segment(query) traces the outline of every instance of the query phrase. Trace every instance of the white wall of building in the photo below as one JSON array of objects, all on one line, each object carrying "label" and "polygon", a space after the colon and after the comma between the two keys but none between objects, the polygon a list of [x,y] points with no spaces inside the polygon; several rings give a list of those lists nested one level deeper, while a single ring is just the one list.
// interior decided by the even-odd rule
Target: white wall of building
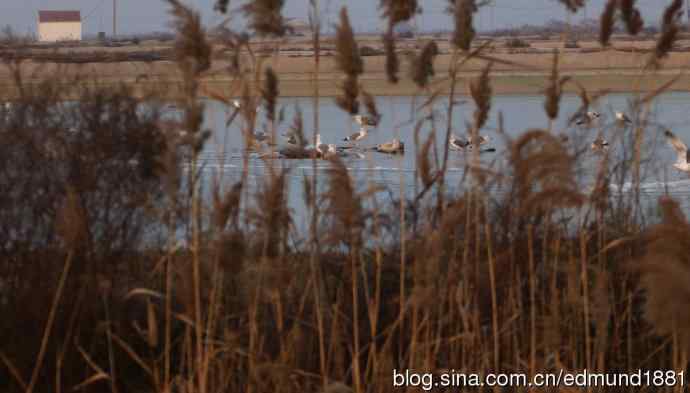
[{"label": "white wall of building", "polygon": [[38,28],[38,37],[39,41],[46,42],[81,40],[82,36],[82,26],[81,22],[40,22]]}]

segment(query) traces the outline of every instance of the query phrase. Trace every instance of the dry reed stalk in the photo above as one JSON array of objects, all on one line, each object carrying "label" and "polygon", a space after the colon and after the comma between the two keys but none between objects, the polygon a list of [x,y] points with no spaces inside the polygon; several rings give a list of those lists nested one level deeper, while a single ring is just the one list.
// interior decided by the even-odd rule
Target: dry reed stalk
[{"label": "dry reed stalk", "polygon": [[367,92],[364,88],[360,88],[362,99],[363,102],[368,114],[378,123],[382,117],[382,116],[378,110],[374,96]]},{"label": "dry reed stalk", "polygon": [[411,19],[414,14],[421,11],[417,4],[417,0],[380,0],[379,8],[384,10],[383,16],[389,18],[388,28],[382,38],[384,46],[385,62],[385,69],[388,82],[396,85],[399,81],[400,61],[396,49],[396,44],[394,28],[397,23]]},{"label": "dry reed stalk", "polygon": [[551,132],[553,127],[553,122],[557,119],[559,111],[561,98],[563,91],[563,86],[571,79],[568,76],[560,77],[559,72],[559,54],[557,50],[554,50],[553,56],[551,73],[550,75],[548,84],[544,92],[545,97],[544,108],[548,118],[549,118],[549,132]]},{"label": "dry reed stalk", "polygon": [[635,7],[636,0],[619,0],[619,5],[621,12],[621,16],[626,26],[627,30],[630,35],[636,35],[643,29],[644,23],[640,13],[639,9]]},{"label": "dry reed stalk", "polygon": [[221,197],[218,185],[214,188],[213,197],[213,222],[215,227],[218,232],[223,232],[229,223],[237,224],[237,220],[240,213],[240,208],[241,196],[243,188],[243,184],[241,181],[234,184],[231,190]]},{"label": "dry reed stalk", "polygon": [[265,70],[264,84],[261,93],[264,103],[267,119],[272,123],[276,121],[277,105],[277,100],[280,94],[278,84],[279,83],[278,78],[274,70],[269,65]]},{"label": "dry reed stalk", "polygon": [[585,338],[585,365],[586,369],[591,369],[591,351],[590,314],[589,278],[589,267],[587,251],[587,234],[585,230],[580,230],[580,279],[582,287],[583,313],[584,320],[583,327]]},{"label": "dry reed stalk", "polygon": [[[474,112],[474,116],[473,133],[477,133],[486,123],[491,107],[492,90],[490,82],[490,74],[492,66],[490,61],[483,69],[479,77],[470,84],[470,94],[474,101],[476,108]],[[476,138],[475,134],[472,138]]]},{"label": "dry reed stalk", "polygon": [[454,21],[454,29],[451,41],[455,47],[464,51],[469,51],[471,47],[471,44],[476,34],[473,24],[473,14],[479,10],[475,0],[448,0],[450,3],[447,10],[448,13],[452,14]]},{"label": "dry reed stalk", "polygon": [[227,13],[228,8],[230,1],[231,0],[216,0],[215,4],[214,5],[214,10],[218,12],[223,14]]},{"label": "dry reed stalk", "polygon": [[210,68],[212,49],[207,39],[205,31],[202,24],[200,15],[185,6],[179,0],[167,0],[171,7],[171,14],[174,18],[173,27],[177,33],[177,37],[175,45],[175,51],[177,62],[183,72],[198,75]]},{"label": "dry reed stalk", "polygon": [[430,82],[431,78],[435,75],[434,66],[434,61],[439,52],[438,46],[435,41],[429,41],[423,48],[419,55],[411,57],[410,76],[411,78],[420,89],[426,88]]},{"label": "dry reed stalk", "polygon": [[495,260],[491,233],[491,226],[489,218],[489,211],[484,204],[485,220],[485,233],[487,245],[487,249],[491,298],[492,331],[493,341],[493,364],[494,370],[500,370],[500,335],[498,299],[496,283]]},{"label": "dry reed stalk", "polygon": [[399,80],[398,74],[400,69],[400,63],[398,55],[396,51],[395,37],[390,29],[383,37],[384,48],[385,58],[385,67],[386,73],[389,83],[397,84]]},{"label": "dry reed stalk", "polygon": [[610,45],[610,38],[613,33],[615,25],[615,14],[618,4],[618,0],[608,0],[602,13],[600,19],[599,41],[602,46],[606,47]]},{"label": "dry reed stalk", "polygon": [[277,101],[280,94],[278,85],[279,83],[278,77],[271,67],[266,67],[264,74],[265,74],[263,86],[261,92],[264,104],[266,114],[266,118],[270,125],[270,134],[271,146],[275,145],[276,137],[276,125]]},{"label": "dry reed stalk", "polygon": [[52,330],[60,300],[61,300],[66,281],[71,268],[74,254],[73,250],[68,253],[58,284],[48,316],[44,330],[38,355],[37,355],[32,374],[26,389],[26,393],[32,393],[38,381],[39,374],[48,347],[48,343]]},{"label": "dry reed stalk", "polygon": [[347,10],[344,6],[340,12],[340,22],[336,30],[336,36],[335,40],[336,48],[336,54],[335,58],[336,66],[341,72],[345,74],[345,80],[341,86],[343,95],[336,98],[336,103],[344,110],[351,114],[355,114],[359,112],[359,103],[357,99],[359,95],[359,87],[358,78],[364,71],[364,66],[349,18]]},{"label": "dry reed stalk", "polygon": [[244,14],[249,20],[249,27],[255,31],[261,37],[271,36],[280,37],[284,36],[289,30],[285,20],[282,14],[282,9],[286,0],[254,0],[243,5],[241,9]]},{"label": "dry reed stalk", "polygon": [[667,57],[678,37],[680,30],[679,24],[682,14],[683,0],[673,0],[665,10],[663,14],[661,28],[661,33],[656,43],[655,48],[648,62],[648,67],[655,68],[659,68],[661,60]]},{"label": "dry reed stalk", "polygon": [[[199,134],[203,118],[203,106],[198,100],[198,79],[203,72],[210,68],[212,48],[208,42],[199,14],[186,7],[177,0],[167,0],[172,8],[171,13],[175,18],[173,24],[177,32],[176,47],[177,63],[183,74],[184,91],[183,100],[185,111],[185,129],[193,135]],[[198,156],[209,133],[205,133],[205,138],[199,138],[194,147],[191,165],[192,180],[190,182],[191,194],[190,219],[192,226],[192,272],[194,312],[195,351],[194,358],[194,369],[198,372],[195,376],[200,392],[205,392],[208,381],[204,376],[204,361],[205,357],[203,339],[203,325],[201,305],[201,263],[200,259],[201,247],[201,205],[200,186],[195,179],[198,172]]]},{"label": "dry reed stalk", "polygon": [[432,144],[435,140],[435,134],[432,132],[427,138],[419,151],[417,158],[417,164],[419,172],[419,178],[423,186],[423,190],[421,191],[416,199],[417,202],[432,186],[436,182],[438,173],[432,167],[429,157]]},{"label": "dry reed stalk", "polygon": [[580,193],[574,177],[573,166],[573,159],[558,138],[543,130],[528,130],[519,139],[512,143],[511,151],[511,162],[514,169],[515,194],[519,217],[527,213],[539,215],[556,208],[578,206],[582,205],[585,200],[584,196]]},{"label": "dry reed stalk", "polygon": [[415,14],[420,13],[421,9],[418,4],[418,0],[379,0],[379,9],[383,10],[382,16],[388,19],[389,23],[389,26],[394,26],[401,22],[407,21],[413,18]]},{"label": "dry reed stalk", "polygon": [[606,366],[605,360],[606,352],[607,341],[608,335],[608,327],[611,316],[612,309],[609,298],[611,289],[609,285],[609,276],[605,268],[600,266],[597,270],[596,279],[593,294],[592,314],[595,326],[594,347],[593,351],[596,355],[595,368],[598,371],[604,371]]},{"label": "dry reed stalk", "polygon": [[662,214],[662,222],[651,227],[641,235],[645,245],[645,254],[636,262],[634,271],[640,273],[640,284],[646,295],[644,307],[645,319],[651,324],[658,335],[670,337],[677,334],[678,350],[686,351],[690,346],[690,317],[687,312],[687,308],[690,303],[690,295],[686,284],[690,276],[690,259],[687,250],[690,245],[690,225],[679,205],[676,201],[668,197],[660,197],[659,204]]},{"label": "dry reed stalk", "polygon": [[536,276],[534,256],[534,229],[532,225],[528,225],[527,230],[528,266],[530,310],[530,344],[529,367],[530,375],[534,376],[537,368],[536,363],[537,339],[536,341],[537,334],[536,313],[537,309],[536,298]]}]

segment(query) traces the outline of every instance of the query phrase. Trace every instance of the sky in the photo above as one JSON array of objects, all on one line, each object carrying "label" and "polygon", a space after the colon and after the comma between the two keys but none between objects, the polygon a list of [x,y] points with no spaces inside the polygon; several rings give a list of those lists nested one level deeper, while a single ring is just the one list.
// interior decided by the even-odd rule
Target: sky
[{"label": "sky", "polygon": [[[37,9],[74,9],[81,10],[84,34],[94,34],[100,31],[112,32],[112,0],[0,0],[0,26],[11,26],[14,31],[21,34],[36,32]],[[514,27],[526,24],[540,24],[552,19],[564,20],[566,13],[563,6],[555,0],[493,0],[494,6],[484,7],[476,18],[475,25],[480,31],[496,28]],[[134,34],[169,30],[167,8],[162,0],[117,0],[118,8],[118,32],[124,34]],[[321,0],[322,11],[327,25],[335,23],[338,10],[343,6],[347,6],[355,29],[361,32],[376,32],[382,25],[377,8],[379,0]],[[443,12],[448,0],[418,0],[425,12],[415,20],[420,31],[434,31],[451,27],[451,19]],[[657,24],[665,6],[671,0],[637,0],[646,24]],[[219,23],[223,18],[212,11],[215,0],[182,0],[200,11],[206,24],[211,26]],[[306,19],[309,0],[286,0],[284,15]],[[586,10],[582,10],[571,19],[575,21],[588,17],[598,18],[606,0],[588,0]],[[237,8],[245,0],[230,0],[231,8]],[[231,22],[236,26],[242,26],[242,19],[238,16]]]}]

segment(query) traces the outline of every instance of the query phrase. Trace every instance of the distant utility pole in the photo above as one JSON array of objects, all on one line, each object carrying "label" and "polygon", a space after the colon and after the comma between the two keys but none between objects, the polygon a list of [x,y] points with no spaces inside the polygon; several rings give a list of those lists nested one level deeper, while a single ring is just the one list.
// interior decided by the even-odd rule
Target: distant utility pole
[{"label": "distant utility pole", "polygon": [[112,27],[113,31],[112,36],[113,34],[113,38],[115,38],[117,34],[117,0],[113,0],[113,23]]}]

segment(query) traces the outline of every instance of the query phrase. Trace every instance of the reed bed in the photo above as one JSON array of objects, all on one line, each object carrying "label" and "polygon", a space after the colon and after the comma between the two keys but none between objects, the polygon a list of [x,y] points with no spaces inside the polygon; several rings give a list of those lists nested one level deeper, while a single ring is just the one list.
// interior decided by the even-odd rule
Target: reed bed
[{"label": "reed bed", "polygon": [[[641,369],[682,371],[687,369],[690,321],[687,316],[690,225],[676,202],[666,196],[659,201],[661,219],[651,221],[640,206],[638,180],[629,193],[612,193],[609,183],[621,184],[645,161],[644,134],[651,131],[649,104],[664,88],[644,95],[632,106],[634,123],[624,135],[618,126],[591,128],[599,134],[613,132],[612,142],[625,152],[618,163],[606,152],[597,159],[596,187],[584,191],[577,181],[584,147],[575,137],[561,138],[551,124],[559,115],[563,84],[576,83],[560,72],[557,52],[544,97],[549,123],[510,139],[502,130],[511,120],[501,118],[499,136],[507,142],[505,167],[496,168],[471,159],[458,192],[445,189],[451,123],[447,124],[443,161],[432,138],[418,140],[421,127],[437,128],[438,118],[428,106],[441,97],[434,80],[451,79],[448,122],[462,86],[475,104],[474,116],[467,120],[467,132],[475,139],[486,122],[492,101],[491,66],[498,62],[473,43],[473,15],[482,2],[450,0],[448,12],[457,25],[453,34],[454,60],[448,72],[433,69],[437,46],[432,40],[409,56],[411,75],[400,76],[393,26],[422,12],[414,0],[381,0],[380,8],[390,27],[385,35],[388,81],[411,77],[427,100],[415,124],[416,194],[392,196],[386,205],[376,198],[379,187],[358,188],[341,159],[332,158],[326,175],[316,171],[302,182],[310,226],[307,234],[296,229],[288,202],[287,166],[271,166],[255,191],[249,188],[246,165],[241,181],[233,183],[203,175],[198,156],[209,139],[199,98],[199,79],[212,69],[214,54],[198,13],[175,0],[167,1],[178,37],[174,55],[182,78],[181,119],[168,120],[162,87],[138,99],[125,87],[112,90],[58,76],[40,85],[24,85],[19,56],[6,61],[20,94],[10,108],[0,107],[0,314],[0,388],[8,392],[108,391],[113,392],[387,392],[412,390],[393,386],[393,369],[440,374],[449,370],[467,373],[527,373],[568,371],[631,372]],[[224,26],[223,46],[230,49],[232,83],[210,96],[232,109],[227,123],[242,121],[246,147],[252,147],[258,106],[264,107],[272,139],[283,117],[279,111],[280,75],[265,67],[244,34]],[[342,95],[335,101],[346,113],[360,114],[360,103],[373,118],[382,116],[360,77],[363,65],[345,7],[337,29],[337,63],[343,74]],[[244,14],[257,34],[280,37],[285,34],[282,0],[259,0],[233,11],[229,1],[217,1],[217,12]],[[608,2],[603,12],[601,43],[607,46],[617,10],[632,35],[638,33],[643,23],[633,1]],[[676,37],[679,2],[673,1],[664,15],[664,33],[650,57],[658,68]],[[455,78],[468,59],[481,58],[487,65],[475,81]],[[581,117],[604,93],[582,91]],[[321,28],[319,0],[311,0],[309,18],[316,33]],[[299,110],[291,128],[301,143],[308,144]],[[319,34],[315,34],[314,75],[319,73]],[[584,1],[560,1],[573,13]],[[493,391],[529,391],[515,386]],[[493,195],[490,190],[499,184],[505,192]],[[81,98],[65,105],[65,96]],[[318,86],[314,93],[315,108],[319,101]],[[654,390],[683,391],[681,387]],[[236,97],[241,108],[231,108]]]}]

